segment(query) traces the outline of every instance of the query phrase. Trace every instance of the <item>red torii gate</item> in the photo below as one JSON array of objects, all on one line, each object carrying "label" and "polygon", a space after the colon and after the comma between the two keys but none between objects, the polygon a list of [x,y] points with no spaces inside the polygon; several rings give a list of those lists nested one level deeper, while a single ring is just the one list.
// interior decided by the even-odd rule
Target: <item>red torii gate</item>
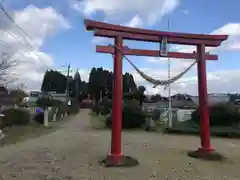
[{"label": "red torii gate", "polygon": [[[126,55],[147,56],[160,57],[160,52],[156,50],[149,50],[133,49],[123,46],[123,40],[132,40],[154,42],[160,43],[165,36],[167,39],[168,43],[176,44],[191,45],[197,46],[197,52],[190,53],[168,52],[166,57],[174,58],[197,59],[198,83],[200,114],[201,121],[200,122],[200,128],[201,148],[198,149],[199,152],[207,154],[213,152],[210,142],[210,129],[209,124],[208,101],[206,70],[206,64],[205,60],[217,60],[219,56],[205,53],[205,47],[216,47],[220,46],[222,42],[226,40],[229,36],[225,35],[216,35],[194,34],[187,33],[167,32],[127,27],[84,19],[86,30],[94,31],[94,36],[113,38],[115,39],[115,47],[107,46],[97,46],[96,51],[100,53],[109,53],[114,55],[114,70],[113,99],[113,103],[112,110],[113,114],[112,125],[112,130],[111,153],[108,155],[107,160],[110,165],[117,165],[121,164],[123,159],[121,134],[122,128],[122,97],[123,93],[122,86],[122,65],[123,53]],[[117,46],[122,52],[118,52]]]}]

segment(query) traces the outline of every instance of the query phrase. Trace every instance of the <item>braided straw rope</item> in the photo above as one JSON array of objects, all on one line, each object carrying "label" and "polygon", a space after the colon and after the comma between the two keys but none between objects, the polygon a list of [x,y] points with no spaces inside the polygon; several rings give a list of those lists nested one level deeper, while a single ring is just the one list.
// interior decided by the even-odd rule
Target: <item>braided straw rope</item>
[{"label": "braided straw rope", "polygon": [[142,78],[151,83],[155,86],[152,87],[155,88],[158,86],[165,86],[165,90],[167,86],[175,82],[188,72],[197,62],[197,60],[196,60],[188,67],[182,72],[180,73],[176,76],[168,80],[158,80],[154,79],[151,77],[147,75],[134,65],[131,60],[127,57],[126,56],[122,50],[118,46],[114,45],[110,45],[108,46],[112,46],[116,48],[123,56],[132,66],[138,73]]}]

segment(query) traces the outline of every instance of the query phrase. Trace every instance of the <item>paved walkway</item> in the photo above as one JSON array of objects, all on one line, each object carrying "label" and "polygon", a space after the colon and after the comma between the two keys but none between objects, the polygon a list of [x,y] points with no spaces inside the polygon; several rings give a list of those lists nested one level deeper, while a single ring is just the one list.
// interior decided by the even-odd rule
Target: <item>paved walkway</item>
[{"label": "paved walkway", "polygon": [[240,174],[239,167],[240,163],[240,140],[216,139],[212,140],[214,145],[221,153],[228,155],[232,161],[226,163],[208,162],[190,158],[186,155],[186,151],[196,149],[199,142],[198,137],[178,136],[168,136],[155,133],[139,132],[123,132],[124,146],[124,154],[133,156],[140,161],[140,165],[132,168],[104,168],[98,165],[98,159],[106,155],[110,148],[110,131],[91,130],[89,122],[88,110],[82,110],[74,119],[65,124],[65,127],[51,134],[6,147],[0,148],[0,180],[11,180],[15,179],[20,180],[82,180],[86,179],[90,180],[147,180],[151,179],[164,180],[196,180],[198,179],[205,180],[209,179],[214,180],[240,180]]}]

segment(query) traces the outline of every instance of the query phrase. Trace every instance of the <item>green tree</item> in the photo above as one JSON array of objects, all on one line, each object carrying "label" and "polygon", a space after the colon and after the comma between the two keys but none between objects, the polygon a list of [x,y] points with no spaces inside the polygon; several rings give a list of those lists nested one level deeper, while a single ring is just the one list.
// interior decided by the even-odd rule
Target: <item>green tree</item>
[{"label": "green tree", "polygon": [[58,71],[50,70],[51,71],[46,71],[46,72],[43,78],[41,89],[42,92],[54,91],[58,93],[65,93],[66,91],[66,83],[67,79],[66,76],[65,76]]},{"label": "green tree", "polygon": [[134,81],[134,79],[132,75],[133,74],[127,73],[126,72],[123,76],[123,92],[126,92],[124,93],[129,92],[136,91],[137,89],[137,87]]},{"label": "green tree", "polygon": [[159,94],[155,94],[157,95],[152,95],[151,98],[152,101],[160,101],[163,97]]},{"label": "green tree", "polygon": [[70,92],[71,90],[70,96],[74,98],[78,99],[81,92],[81,84],[82,86],[81,77],[79,71],[77,70],[75,74],[73,79],[72,80],[69,84],[70,84]]},{"label": "green tree", "polygon": [[80,100],[85,99],[87,99],[89,94],[89,90],[87,89],[89,89],[88,84],[87,82],[83,81],[82,80],[81,85]]},{"label": "green tree", "polygon": [[13,97],[15,99],[17,104],[20,104],[24,98],[28,96],[26,92],[20,89],[16,89],[12,90],[9,92],[11,97]]},{"label": "green tree", "polygon": [[[96,102],[103,99],[103,97],[107,96],[110,98],[112,97],[113,79],[113,73],[110,71],[106,70],[101,67],[99,68],[97,68],[93,67],[89,75],[89,84],[88,89],[92,100],[93,100]],[[137,87],[133,77],[130,73],[125,73],[123,76],[123,91],[125,95],[126,93],[128,97],[131,96],[135,95],[136,91],[137,91]]]},{"label": "green tree", "polygon": [[93,67],[90,72],[89,77],[89,89],[88,89],[90,94],[90,98],[93,100],[95,100],[96,96],[97,80],[96,82],[97,78],[96,80],[97,73],[97,69],[94,67]]},{"label": "green tree", "polygon": [[138,99],[140,103],[139,103],[141,107],[143,102],[143,101],[145,97],[144,93],[146,89],[144,86],[139,86],[138,89],[138,96],[137,94],[138,98]]}]

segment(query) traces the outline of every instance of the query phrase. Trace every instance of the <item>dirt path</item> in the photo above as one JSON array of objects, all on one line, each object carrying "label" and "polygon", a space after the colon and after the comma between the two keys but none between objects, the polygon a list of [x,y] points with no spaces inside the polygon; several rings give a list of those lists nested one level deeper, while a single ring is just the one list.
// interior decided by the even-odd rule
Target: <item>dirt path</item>
[{"label": "dirt path", "polygon": [[208,162],[197,160],[190,158],[186,155],[186,150],[195,150],[200,141],[197,137],[177,136],[168,136],[154,133],[138,132],[125,132],[123,136],[124,142],[124,154],[133,156],[139,160],[140,165],[132,168],[104,168],[98,165],[98,159],[106,155],[110,146],[110,131],[97,131],[91,130],[89,122],[88,110],[82,110],[74,119],[65,124],[65,127],[51,134],[14,145],[10,145],[0,149],[0,180],[11,180],[13,179],[22,180],[82,180],[86,179],[90,180],[147,180],[151,179],[164,180],[196,180],[198,179],[205,180],[209,179],[214,180],[235,180],[240,179],[240,173],[239,169],[240,161],[240,140],[216,139],[212,140],[215,148],[222,153],[227,155],[232,161],[226,163]]}]

